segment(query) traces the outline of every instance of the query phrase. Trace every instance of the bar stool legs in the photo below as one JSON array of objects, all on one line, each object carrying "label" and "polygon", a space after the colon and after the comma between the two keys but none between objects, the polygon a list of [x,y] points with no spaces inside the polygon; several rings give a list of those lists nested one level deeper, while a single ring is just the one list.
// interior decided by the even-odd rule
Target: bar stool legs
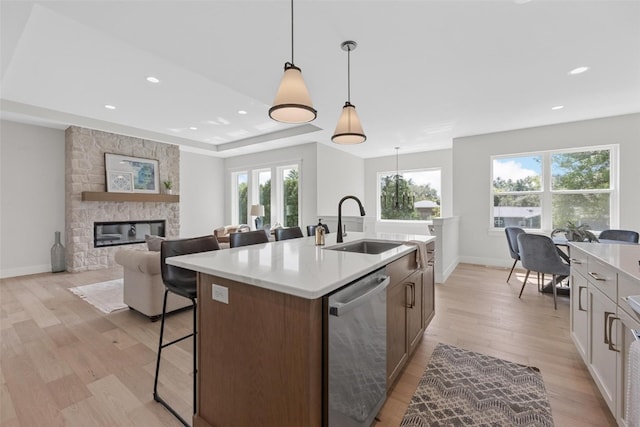
[{"label": "bar stool legs", "polygon": [[153,394],[154,400],[162,405],[178,419],[181,423],[187,427],[191,425],[182,417],[161,397],[159,395],[157,390],[159,375],[161,357],[163,349],[171,345],[175,344],[188,338],[193,336],[193,413],[196,413],[196,383],[197,366],[196,339],[197,333],[196,312],[197,304],[195,299],[191,299],[193,308],[193,327],[194,329],[192,333],[179,338],[168,343],[163,344],[163,338],[165,323],[167,299],[169,290],[166,288],[164,295],[162,316],[156,365]]}]

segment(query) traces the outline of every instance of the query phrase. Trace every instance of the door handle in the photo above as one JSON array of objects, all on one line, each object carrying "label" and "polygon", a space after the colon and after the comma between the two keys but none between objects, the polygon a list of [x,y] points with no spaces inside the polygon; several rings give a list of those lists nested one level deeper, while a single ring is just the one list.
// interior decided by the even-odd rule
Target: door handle
[{"label": "door handle", "polygon": [[364,290],[361,294],[354,297],[349,302],[336,302],[329,307],[329,314],[338,317],[358,306],[367,300],[370,296],[380,292],[388,286],[390,282],[390,277],[388,275],[378,282],[372,282],[371,286]]},{"label": "door handle", "polygon": [[615,320],[620,320],[620,318],[616,316],[614,316],[612,312],[610,318],[609,316],[608,329],[609,340],[608,347],[610,351],[619,352],[621,351],[615,347],[613,342],[612,335],[612,330],[613,324]]},{"label": "door handle", "polygon": [[612,312],[605,311],[604,314],[604,344],[609,345],[610,343],[610,336],[608,336],[608,320],[609,316],[613,316],[616,314]]},{"label": "door handle", "polygon": [[588,288],[585,286],[579,286],[578,289],[578,310],[581,311],[586,311],[584,312],[588,311],[582,307],[582,303],[581,296],[583,290]]}]

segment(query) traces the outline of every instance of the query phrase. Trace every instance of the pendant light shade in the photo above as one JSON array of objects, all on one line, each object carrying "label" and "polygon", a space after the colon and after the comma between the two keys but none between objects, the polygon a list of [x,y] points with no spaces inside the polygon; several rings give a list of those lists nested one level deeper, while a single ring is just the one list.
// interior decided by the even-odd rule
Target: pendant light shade
[{"label": "pendant light shade", "polygon": [[332,140],[335,143],[348,145],[349,144],[358,144],[364,142],[366,139],[358,114],[354,105],[347,101],[344,106],[333,135]]},{"label": "pendant light shade", "polygon": [[353,41],[346,41],[341,44],[341,48],[347,51],[348,55],[348,74],[347,78],[348,88],[348,100],[346,101],[332,137],[332,142],[339,144],[358,144],[366,141],[366,136],[364,133],[363,128],[355,107],[350,101],[350,53],[357,47],[357,43]]},{"label": "pendant light shade", "polygon": [[276,121],[287,123],[305,123],[314,120],[317,116],[317,112],[313,107],[310,96],[302,76],[301,69],[290,62],[285,63],[284,72],[279,88],[272,106],[269,110],[269,116]]},{"label": "pendant light shade", "polygon": [[280,122],[296,124],[309,122],[313,120],[317,117],[317,112],[314,108],[300,68],[294,65],[294,23],[293,0],[291,0],[291,61],[285,63],[283,76],[272,107],[269,110],[269,116],[273,119]]}]

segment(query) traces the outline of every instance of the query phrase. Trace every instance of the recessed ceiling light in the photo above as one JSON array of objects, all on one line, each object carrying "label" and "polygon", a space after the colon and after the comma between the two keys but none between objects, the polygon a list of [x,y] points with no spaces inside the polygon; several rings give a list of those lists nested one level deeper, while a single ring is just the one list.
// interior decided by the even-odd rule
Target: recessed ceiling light
[{"label": "recessed ceiling light", "polygon": [[152,83],[159,83],[160,81],[159,79],[153,76],[149,76],[145,79],[149,82]]},{"label": "recessed ceiling light", "polygon": [[199,128],[192,126],[188,128],[191,130],[196,130]]},{"label": "recessed ceiling light", "polygon": [[246,115],[247,113],[247,111],[243,110],[238,110],[238,114],[242,115]]},{"label": "recessed ceiling light", "polygon": [[564,108],[564,106],[560,105],[558,105],[551,108],[553,110],[559,110]]},{"label": "recessed ceiling light", "polygon": [[117,108],[113,105],[107,104],[103,106],[105,107],[104,108],[111,110],[115,110]]},{"label": "recessed ceiling light", "polygon": [[577,75],[585,72],[589,70],[589,67],[585,66],[581,66],[571,70],[568,74],[571,75]]}]

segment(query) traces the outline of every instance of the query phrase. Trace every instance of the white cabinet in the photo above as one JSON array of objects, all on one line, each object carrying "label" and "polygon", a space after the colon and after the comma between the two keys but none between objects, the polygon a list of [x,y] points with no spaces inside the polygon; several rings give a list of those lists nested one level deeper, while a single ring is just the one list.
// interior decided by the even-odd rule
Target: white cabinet
[{"label": "white cabinet", "polygon": [[[640,315],[633,311],[625,301],[626,296],[640,294],[640,279],[602,261],[605,257],[602,249],[603,245],[595,245],[593,251],[599,251],[598,259],[587,251],[571,246],[571,316],[570,321],[571,335],[575,345],[612,413],[621,427],[629,427],[625,421],[628,359],[630,346],[640,331]],[[633,256],[635,263],[640,253],[640,247],[634,249]],[[623,253],[619,248],[611,248],[612,252]]]},{"label": "white cabinet", "polygon": [[583,360],[586,360],[588,345],[588,303],[589,299],[587,279],[580,274],[574,271],[571,277],[571,314],[570,325],[572,337],[575,345]]},{"label": "white cabinet", "polygon": [[[612,412],[616,413],[615,403],[616,399],[617,379],[616,369],[617,365],[617,352],[611,349],[609,330],[609,323],[614,329],[615,327],[613,320],[616,315],[616,304],[608,298],[596,288],[592,286],[589,289],[590,335],[590,340],[588,364],[589,369],[604,399]],[[615,337],[615,329],[612,330],[613,336]]]}]

